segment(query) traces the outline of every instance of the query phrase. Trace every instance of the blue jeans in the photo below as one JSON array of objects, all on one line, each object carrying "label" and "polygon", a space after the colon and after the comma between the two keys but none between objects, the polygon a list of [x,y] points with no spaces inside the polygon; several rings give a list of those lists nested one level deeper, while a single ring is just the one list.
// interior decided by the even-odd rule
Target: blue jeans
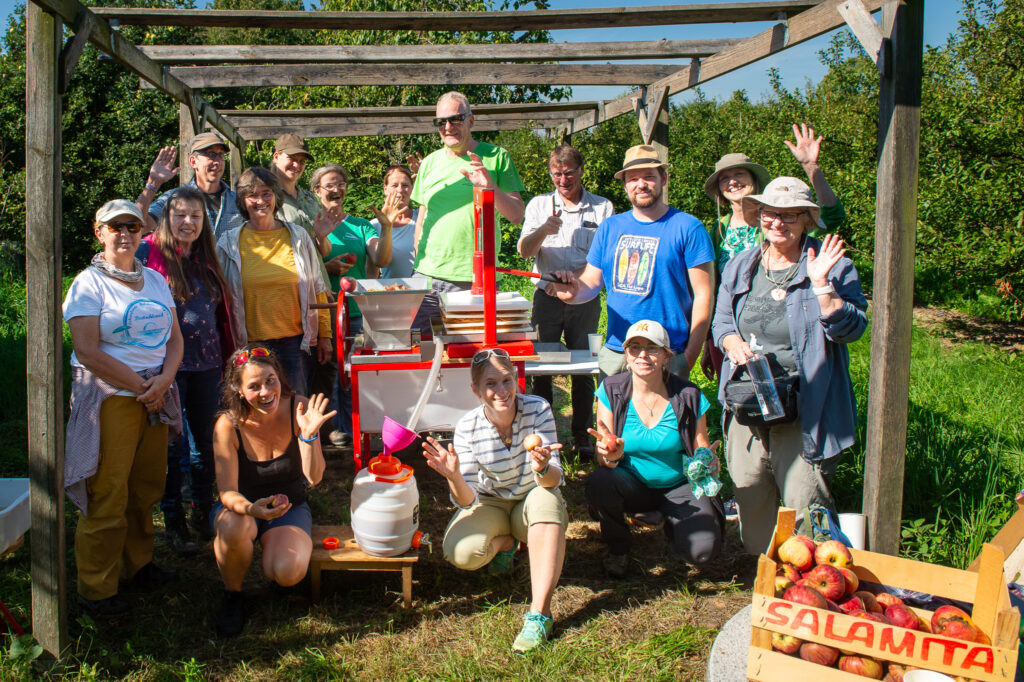
[{"label": "blue jeans", "polygon": [[294,393],[308,397],[313,365],[313,360],[309,352],[301,349],[302,334],[291,337],[263,340],[256,342],[270,349],[278,359],[283,369],[286,380]]},{"label": "blue jeans", "polygon": [[199,371],[182,370],[177,373],[176,381],[186,422],[195,444],[195,452],[190,447],[187,433],[169,445],[167,453],[168,458],[166,483],[160,506],[165,518],[181,517],[183,513],[182,502],[182,487],[186,471],[190,480],[192,501],[197,504],[208,504],[212,502],[215,475],[212,436],[220,401],[221,368],[217,367],[209,370]]},{"label": "blue jeans", "polygon": [[[334,402],[338,413],[334,419],[335,428],[351,436],[353,432],[352,421],[352,404],[351,389],[342,389],[336,370],[333,377],[334,381]],[[363,317],[350,317],[349,324],[349,334],[354,335],[361,333],[363,329]]]}]

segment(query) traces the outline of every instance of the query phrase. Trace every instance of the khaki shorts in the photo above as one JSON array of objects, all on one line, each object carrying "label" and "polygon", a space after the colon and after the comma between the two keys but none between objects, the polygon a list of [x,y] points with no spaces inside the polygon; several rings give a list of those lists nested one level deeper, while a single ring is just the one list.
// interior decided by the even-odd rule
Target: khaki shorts
[{"label": "khaki shorts", "polygon": [[477,570],[490,562],[494,555],[492,540],[497,536],[510,535],[523,542],[527,541],[528,530],[531,525],[539,523],[552,523],[567,527],[568,519],[566,508],[559,489],[536,486],[521,500],[506,499],[481,495],[472,507],[458,511],[451,520],[445,532],[443,543],[443,553],[445,560],[459,568],[467,570]]}]

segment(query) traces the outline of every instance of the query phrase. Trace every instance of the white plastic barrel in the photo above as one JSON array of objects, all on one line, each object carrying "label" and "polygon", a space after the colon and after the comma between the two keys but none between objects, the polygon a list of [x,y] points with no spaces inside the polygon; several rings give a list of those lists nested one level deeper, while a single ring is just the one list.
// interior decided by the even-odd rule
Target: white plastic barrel
[{"label": "white plastic barrel", "polygon": [[355,540],[363,552],[375,556],[389,557],[400,555],[409,550],[418,527],[419,505],[418,489],[411,468],[393,459],[388,463],[374,457],[366,468],[361,469],[355,477],[351,497],[351,524]]}]

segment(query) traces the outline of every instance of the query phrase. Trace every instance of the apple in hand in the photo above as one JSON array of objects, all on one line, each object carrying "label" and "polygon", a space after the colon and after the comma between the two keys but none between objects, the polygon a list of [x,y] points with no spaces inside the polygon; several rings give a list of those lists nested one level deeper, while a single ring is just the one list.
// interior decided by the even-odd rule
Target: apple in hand
[{"label": "apple in hand", "polygon": [[871,658],[862,656],[840,656],[838,666],[840,670],[857,675],[875,679],[881,679],[883,675],[883,669],[881,664],[877,661]]},{"label": "apple in hand", "polygon": [[919,625],[919,620],[917,615],[904,605],[893,605],[886,608],[885,613],[885,617],[895,626],[913,630],[917,630]]},{"label": "apple in hand", "polygon": [[817,565],[830,565],[837,568],[850,568],[853,564],[852,556],[848,548],[841,542],[837,540],[829,540],[818,545],[814,552],[814,560]]},{"label": "apple in hand", "polygon": [[797,584],[807,584],[815,588],[827,599],[838,600],[846,593],[846,581],[842,574],[835,568],[827,564],[819,564],[803,575],[803,580]]},{"label": "apple in hand", "polygon": [[535,433],[531,433],[524,438],[523,443],[524,448],[528,451],[532,451],[539,447],[543,444],[541,437]]},{"label": "apple in hand", "polygon": [[815,548],[812,540],[804,536],[793,535],[781,544],[777,551],[778,558],[783,562],[791,564],[798,570],[802,572],[808,570],[813,565]]},{"label": "apple in hand", "polygon": [[349,253],[342,255],[342,261],[351,266],[356,264],[357,260],[357,255],[353,253]]},{"label": "apple in hand", "polygon": [[346,276],[341,278],[339,285],[341,291],[346,292],[352,292],[356,291],[357,287],[357,283],[355,279]]},{"label": "apple in hand", "polygon": [[275,494],[267,505],[268,508],[272,509],[288,504],[289,498],[284,494]]},{"label": "apple in hand", "polygon": [[793,655],[801,648],[802,640],[792,635],[774,632],[772,634],[772,648],[782,653],[789,655]]},{"label": "apple in hand", "polygon": [[827,602],[825,598],[822,594],[812,587],[797,584],[791,587],[786,590],[782,598],[787,601],[803,604],[822,609],[827,609]]},{"label": "apple in hand", "polygon": [[835,664],[839,656],[839,650],[823,644],[812,642],[805,642],[800,646],[799,653],[800,658],[806,661],[830,667]]}]

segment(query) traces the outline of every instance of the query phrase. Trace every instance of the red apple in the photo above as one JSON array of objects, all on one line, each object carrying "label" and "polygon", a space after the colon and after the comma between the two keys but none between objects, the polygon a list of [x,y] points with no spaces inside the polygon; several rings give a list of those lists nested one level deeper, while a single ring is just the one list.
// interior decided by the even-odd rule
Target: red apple
[{"label": "red apple", "polygon": [[351,266],[356,264],[357,260],[357,255],[353,253],[349,253],[342,255],[342,261]]},{"label": "red apple", "polygon": [[801,648],[802,640],[799,639],[792,635],[774,632],[772,634],[772,648],[782,653],[789,655],[793,655]]},{"label": "red apple", "polygon": [[837,603],[831,599],[827,599],[827,606],[829,611],[837,613],[844,613]]},{"label": "red apple", "polygon": [[938,608],[931,617],[931,630],[935,634],[967,641],[976,641],[980,631],[967,613],[955,606],[947,605]]},{"label": "red apple", "polygon": [[819,564],[803,575],[803,579],[820,592],[828,599],[837,600],[846,593],[846,582],[844,577],[836,568],[826,564]]},{"label": "red apple", "polygon": [[782,598],[786,590],[794,585],[793,581],[783,575],[777,575],[775,578],[775,594],[776,598]]},{"label": "red apple", "polygon": [[272,509],[288,504],[289,498],[284,494],[275,494],[267,506]]},{"label": "red apple", "polygon": [[357,287],[356,280],[350,277],[341,277],[339,286],[341,291],[346,292],[352,292],[356,291]]},{"label": "red apple", "polygon": [[806,537],[794,535],[789,538],[778,547],[777,554],[778,558],[783,562],[792,564],[796,569],[802,572],[807,570],[813,565],[814,555],[814,546],[813,541]]},{"label": "red apple", "polygon": [[862,618],[887,625],[891,624],[885,616],[881,613],[875,613],[864,611],[855,611],[849,614],[849,615],[860,618]]},{"label": "red apple", "polygon": [[524,438],[523,443],[524,448],[528,451],[532,451],[543,444],[541,437],[535,433],[531,433]]},{"label": "red apple", "polygon": [[862,656],[841,656],[839,660],[838,666],[840,670],[853,674],[874,679],[881,679],[883,675],[882,665],[877,661],[871,658]]},{"label": "red apple", "polygon": [[857,595],[847,595],[836,603],[841,611],[852,615],[853,612],[858,611],[865,611],[864,603]]},{"label": "red apple", "polygon": [[918,630],[919,620],[917,615],[904,605],[893,605],[886,608],[885,613],[885,617],[895,626],[914,630]]},{"label": "red apple", "polygon": [[847,547],[841,542],[837,540],[829,540],[818,545],[814,553],[814,560],[817,565],[830,565],[837,568],[850,568],[853,564],[852,555]]},{"label": "red apple", "polygon": [[851,595],[855,593],[859,586],[859,579],[852,569],[843,567],[839,567],[838,569],[845,579],[846,583],[846,587],[845,589],[846,593]]},{"label": "red apple", "polygon": [[791,587],[786,590],[783,596],[783,600],[807,605],[822,609],[827,609],[827,603],[825,597],[814,588],[804,585],[797,584]]},{"label": "red apple", "polygon": [[800,658],[806,661],[830,667],[835,664],[839,656],[839,651],[832,647],[823,644],[812,642],[805,642],[800,646],[799,653]]},{"label": "red apple", "polygon": [[869,612],[876,613],[882,613],[884,610],[882,606],[877,601],[874,594],[866,591],[858,591],[854,594],[861,599],[864,604],[864,609]]},{"label": "red apple", "polygon": [[791,564],[785,563],[778,564],[777,575],[783,575],[795,583],[801,579],[802,577],[799,571]]},{"label": "red apple", "polygon": [[888,607],[894,605],[902,605],[905,603],[899,598],[886,592],[882,592],[874,596],[877,602],[881,606],[883,610]]},{"label": "red apple", "polygon": [[886,675],[883,679],[886,682],[904,682],[904,674],[911,669],[910,667],[894,663],[889,663]]}]

